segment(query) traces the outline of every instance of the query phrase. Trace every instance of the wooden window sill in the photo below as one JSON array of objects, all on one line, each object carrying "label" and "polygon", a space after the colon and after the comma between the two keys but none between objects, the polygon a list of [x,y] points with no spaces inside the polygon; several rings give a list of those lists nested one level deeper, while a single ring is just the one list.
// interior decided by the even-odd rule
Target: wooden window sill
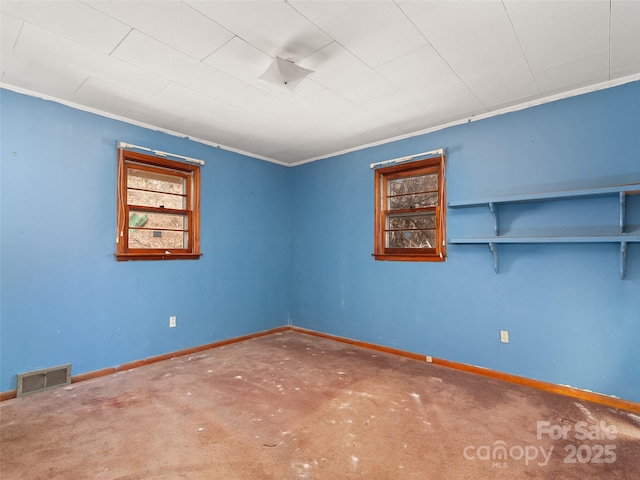
[{"label": "wooden window sill", "polygon": [[405,254],[375,254],[375,253],[371,255],[377,260],[402,261],[425,262],[444,262],[446,259],[446,257],[441,257],[438,255],[427,255]]},{"label": "wooden window sill", "polygon": [[200,253],[184,253],[162,254],[156,254],[128,253],[117,253],[115,256],[117,261],[147,260],[195,260],[199,259],[203,255]]}]

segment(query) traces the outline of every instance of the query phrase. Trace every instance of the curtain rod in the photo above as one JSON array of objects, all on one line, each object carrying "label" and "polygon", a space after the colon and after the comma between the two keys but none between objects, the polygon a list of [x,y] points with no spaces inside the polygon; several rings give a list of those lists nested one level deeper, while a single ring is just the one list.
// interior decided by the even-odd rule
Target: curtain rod
[{"label": "curtain rod", "polygon": [[161,151],[135,145],[120,141],[118,144],[118,147],[124,149],[136,149],[150,152],[156,155],[166,157],[164,156],[169,156],[182,159],[183,160],[192,163],[196,163],[201,165],[205,165],[205,162],[202,160],[189,157],[185,156]]},{"label": "curtain rod", "polygon": [[434,155],[438,154],[442,157],[445,152],[443,148],[420,153],[419,153],[404,157],[401,157],[389,160],[379,162],[370,164],[370,168],[374,168],[378,166],[383,165],[394,163],[399,163],[411,160],[418,157],[429,155]]}]

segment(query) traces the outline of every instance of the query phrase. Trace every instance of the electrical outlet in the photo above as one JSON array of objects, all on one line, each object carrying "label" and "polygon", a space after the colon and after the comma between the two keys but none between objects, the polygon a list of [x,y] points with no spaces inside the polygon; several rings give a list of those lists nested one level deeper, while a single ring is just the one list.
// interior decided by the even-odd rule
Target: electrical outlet
[{"label": "electrical outlet", "polygon": [[426,362],[428,363],[432,363],[433,361],[433,360],[432,356],[426,356]]},{"label": "electrical outlet", "polygon": [[509,343],[509,334],[507,330],[501,330],[500,333],[500,341],[503,343]]},{"label": "electrical outlet", "polygon": [[170,316],[169,320],[169,324],[170,328],[176,327],[176,316]]}]

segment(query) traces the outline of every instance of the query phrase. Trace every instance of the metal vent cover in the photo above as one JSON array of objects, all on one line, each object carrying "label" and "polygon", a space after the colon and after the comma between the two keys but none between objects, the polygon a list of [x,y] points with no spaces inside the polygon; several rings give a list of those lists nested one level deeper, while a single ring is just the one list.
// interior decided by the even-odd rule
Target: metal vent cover
[{"label": "metal vent cover", "polygon": [[33,393],[57,387],[63,385],[67,385],[71,383],[71,364],[64,365],[18,374],[17,387],[17,396]]}]

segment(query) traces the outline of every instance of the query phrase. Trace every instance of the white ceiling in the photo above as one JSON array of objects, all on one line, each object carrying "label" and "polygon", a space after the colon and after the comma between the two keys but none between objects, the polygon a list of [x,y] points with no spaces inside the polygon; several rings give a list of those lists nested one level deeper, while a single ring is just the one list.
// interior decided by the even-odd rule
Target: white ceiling
[{"label": "white ceiling", "polygon": [[[363,146],[397,138],[587,87],[628,78],[640,78],[640,0],[538,1],[515,0],[453,1],[297,1],[151,1],[17,1],[1,0],[1,86],[33,93],[281,163],[295,164]],[[315,72],[292,93],[257,80],[277,55]]]}]

